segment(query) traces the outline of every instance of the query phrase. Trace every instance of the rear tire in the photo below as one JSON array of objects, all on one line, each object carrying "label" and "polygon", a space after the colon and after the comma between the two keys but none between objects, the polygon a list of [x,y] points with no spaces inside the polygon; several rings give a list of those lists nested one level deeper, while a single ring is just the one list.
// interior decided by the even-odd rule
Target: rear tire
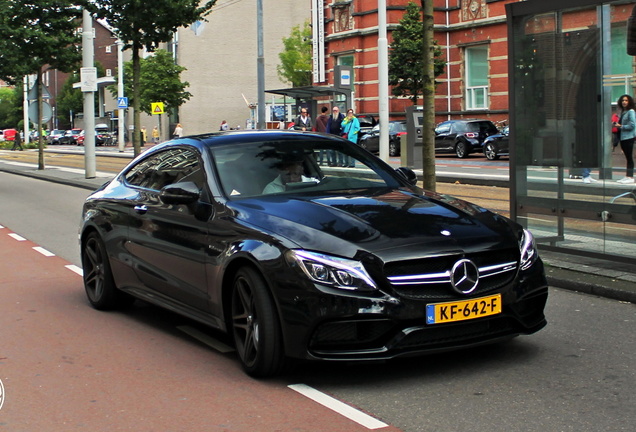
[{"label": "rear tire", "polygon": [[455,151],[458,158],[467,158],[469,154],[467,147],[465,143],[461,141],[458,141],[455,146]]},{"label": "rear tire", "polygon": [[274,303],[264,280],[253,268],[245,267],[239,270],[235,276],[232,289],[231,310],[231,327],[236,349],[243,367],[247,374],[254,377],[267,377],[275,375],[282,369],[284,362],[284,355],[280,325]]},{"label": "rear tire", "polygon": [[397,143],[393,142],[394,141],[389,141],[389,154],[391,157],[395,157],[400,155],[400,151],[398,146]]}]

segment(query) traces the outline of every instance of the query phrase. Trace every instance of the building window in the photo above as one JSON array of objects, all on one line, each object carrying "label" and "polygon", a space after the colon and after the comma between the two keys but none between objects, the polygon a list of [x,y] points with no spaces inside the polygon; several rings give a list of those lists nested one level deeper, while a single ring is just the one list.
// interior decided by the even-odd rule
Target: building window
[{"label": "building window", "polygon": [[112,77],[112,71],[111,69],[107,69],[105,70],[106,76],[110,77],[111,75]]},{"label": "building window", "polygon": [[465,52],[466,68],[466,110],[488,109],[488,51],[487,47],[468,47]]},{"label": "building window", "polygon": [[112,51],[111,45],[107,45],[106,47],[105,45],[105,52],[107,53],[111,53]]}]

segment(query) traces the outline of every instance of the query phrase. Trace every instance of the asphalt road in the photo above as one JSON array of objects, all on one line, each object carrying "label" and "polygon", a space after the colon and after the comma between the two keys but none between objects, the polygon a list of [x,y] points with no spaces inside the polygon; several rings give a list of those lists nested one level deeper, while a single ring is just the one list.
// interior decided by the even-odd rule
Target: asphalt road
[{"label": "asphalt road", "polygon": [[[43,265],[41,256],[28,248],[0,243],[0,311],[0,374],[7,396],[0,414],[0,430],[145,430],[269,430],[292,431],[369,430],[296,395],[287,385],[305,384],[362,410],[391,426],[379,430],[454,432],[473,431],[633,431],[636,418],[636,305],[552,288],[547,310],[549,326],[535,335],[518,338],[506,344],[381,364],[304,364],[273,381],[254,382],[243,375],[232,353],[223,354],[192,339],[178,328],[192,327],[223,342],[223,337],[152,306],[139,305],[128,311],[104,314],[91,309],[84,298],[80,279],[63,266],[69,263],[79,264],[77,232],[81,202],[88,191],[0,172],[0,224],[57,255]],[[20,400],[10,400],[15,387],[19,388]]]}]

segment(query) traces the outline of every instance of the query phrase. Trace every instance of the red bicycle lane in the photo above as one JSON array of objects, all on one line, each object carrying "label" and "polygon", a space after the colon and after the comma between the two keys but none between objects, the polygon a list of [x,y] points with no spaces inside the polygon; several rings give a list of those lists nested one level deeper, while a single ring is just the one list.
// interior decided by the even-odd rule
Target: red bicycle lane
[{"label": "red bicycle lane", "polygon": [[[155,307],[141,307],[121,312],[100,312],[91,308],[85,298],[80,270],[5,227],[0,227],[0,377],[4,390],[0,395],[0,430],[15,431],[251,431],[367,431],[400,432],[395,428],[359,410],[302,385],[289,387],[283,379],[257,381],[245,375],[233,354],[223,354],[215,351],[168,325],[162,325],[162,318]],[[307,390],[317,395],[329,408],[299,393]]]}]

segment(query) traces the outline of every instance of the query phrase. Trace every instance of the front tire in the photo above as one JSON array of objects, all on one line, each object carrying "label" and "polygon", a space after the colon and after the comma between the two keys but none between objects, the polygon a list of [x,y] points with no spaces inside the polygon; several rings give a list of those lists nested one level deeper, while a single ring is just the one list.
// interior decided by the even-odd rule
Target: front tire
[{"label": "front tire", "polygon": [[484,153],[487,159],[490,160],[495,160],[499,159],[499,155],[497,153],[495,145],[491,143],[487,143],[484,149]]},{"label": "front tire", "polygon": [[93,232],[87,238],[82,249],[81,259],[82,261],[84,286],[89,301],[94,308],[100,310],[107,310],[126,305],[131,303],[132,297],[118,290],[115,284],[106,249],[102,240],[98,234]]},{"label": "front tire", "polygon": [[233,282],[231,308],[232,330],[235,346],[244,369],[246,373],[254,377],[266,377],[278,374],[284,364],[284,356],[280,326],[274,303],[264,280],[256,271],[248,267],[244,267],[237,272]]}]

